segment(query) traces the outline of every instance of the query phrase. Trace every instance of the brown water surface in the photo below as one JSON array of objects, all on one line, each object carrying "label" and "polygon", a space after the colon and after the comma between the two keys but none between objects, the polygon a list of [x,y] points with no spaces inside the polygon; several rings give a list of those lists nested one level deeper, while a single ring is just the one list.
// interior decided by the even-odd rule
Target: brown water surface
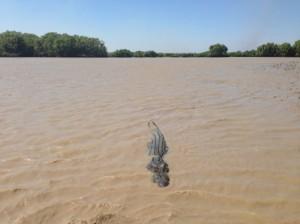
[{"label": "brown water surface", "polygon": [[[213,59],[203,58],[183,59],[179,58],[133,59],[67,59],[45,58],[0,58],[0,223],[32,224],[123,223],[201,223],[205,224],[238,223],[300,223],[300,58],[235,58]],[[149,136],[147,122],[151,119],[157,123],[165,135],[170,150],[166,158],[170,168],[170,186],[161,189],[151,182],[151,175],[145,168],[150,158],[146,155],[146,146]]]}]

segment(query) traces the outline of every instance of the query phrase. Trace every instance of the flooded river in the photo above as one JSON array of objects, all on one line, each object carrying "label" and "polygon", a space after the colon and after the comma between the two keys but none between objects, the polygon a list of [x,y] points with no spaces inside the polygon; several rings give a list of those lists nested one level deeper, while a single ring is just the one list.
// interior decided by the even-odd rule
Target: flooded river
[{"label": "flooded river", "polygon": [[[104,223],[141,224],[160,223],[251,224],[255,223],[290,224],[300,223],[300,58],[181,58],[125,59],[0,58],[0,224],[71,224]],[[165,136],[169,149],[165,159],[169,166],[170,185],[163,189],[151,182],[151,174],[145,169],[150,158],[147,154],[147,143],[150,137],[147,125],[148,120],[156,121]]]}]

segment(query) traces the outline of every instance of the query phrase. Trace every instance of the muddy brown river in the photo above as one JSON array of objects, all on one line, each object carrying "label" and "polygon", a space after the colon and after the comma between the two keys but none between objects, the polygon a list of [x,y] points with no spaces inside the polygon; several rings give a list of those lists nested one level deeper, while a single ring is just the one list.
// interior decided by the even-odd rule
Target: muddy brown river
[{"label": "muddy brown river", "polygon": [[[255,223],[290,224],[300,223],[300,58],[164,58],[144,59],[8,58],[0,58],[0,224],[59,224],[120,223],[125,224],[156,223],[251,224]],[[146,145],[150,137],[147,125],[148,120],[155,120],[164,134],[170,150],[164,159],[169,165],[170,186],[162,188],[151,182],[151,175],[146,168],[149,158]]]}]

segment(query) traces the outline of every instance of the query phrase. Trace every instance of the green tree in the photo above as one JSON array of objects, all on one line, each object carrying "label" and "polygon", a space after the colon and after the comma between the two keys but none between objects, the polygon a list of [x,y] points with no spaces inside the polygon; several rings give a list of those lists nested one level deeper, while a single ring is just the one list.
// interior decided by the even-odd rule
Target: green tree
[{"label": "green tree", "polygon": [[295,56],[300,57],[300,40],[299,40],[294,43]]},{"label": "green tree", "polygon": [[230,52],[229,51],[228,56],[233,57],[242,57],[243,55],[244,54],[240,51],[235,51],[237,52]]},{"label": "green tree", "polygon": [[194,53],[181,53],[179,54],[178,55],[178,56],[183,57],[195,57],[198,55]]},{"label": "green tree", "polygon": [[282,57],[291,57],[295,56],[295,51],[293,47],[288,43],[284,43],[280,45],[279,46],[279,55]]},{"label": "green tree", "polygon": [[230,52],[229,51],[228,56],[233,57],[255,57],[256,55],[256,50],[247,50],[243,52],[242,51]]},{"label": "green tree", "polygon": [[3,57],[4,55],[4,48],[3,50],[2,46],[0,41],[0,57]]},{"label": "green tree", "polygon": [[39,56],[39,37],[33,34],[25,33],[21,35],[22,36],[24,40],[25,44],[24,52],[21,54],[24,56],[30,57],[31,56]]},{"label": "green tree", "polygon": [[92,38],[83,36],[79,36],[75,35],[73,36],[66,34],[48,33],[41,37],[40,51],[43,56],[56,57],[107,57],[107,51],[103,41],[102,41],[97,38]]},{"label": "green tree", "polygon": [[209,48],[209,56],[212,57],[225,57],[227,56],[227,52],[228,48],[223,44],[214,44],[216,45],[211,45]]},{"label": "green tree", "polygon": [[75,39],[74,37],[67,34],[58,35],[55,41],[56,52],[56,56],[63,57],[72,57],[77,56],[76,53]]},{"label": "green tree", "polygon": [[210,52],[208,51],[203,52],[199,53],[195,56],[200,57],[209,57],[210,56]]},{"label": "green tree", "polygon": [[134,52],[133,56],[136,57],[144,57],[144,52],[142,51],[137,51],[135,52]]},{"label": "green tree", "polygon": [[273,43],[268,43],[264,44],[258,47],[256,51],[257,56],[262,57],[275,57],[280,55],[280,53],[278,45],[277,45]]},{"label": "green tree", "polygon": [[174,53],[163,53],[162,56],[165,57],[176,57],[176,54]]},{"label": "green tree", "polygon": [[256,50],[248,50],[243,52],[242,51],[242,56],[245,57],[255,57],[257,55]]},{"label": "green tree", "polygon": [[148,51],[144,52],[144,57],[156,57],[159,55],[154,51]]},{"label": "green tree", "polygon": [[100,39],[94,38],[84,38],[84,42],[83,53],[85,56],[92,57],[106,57],[107,55],[107,51],[103,41],[98,40]]},{"label": "green tree", "polygon": [[117,50],[112,53],[112,57],[133,57],[133,54],[130,50],[126,49],[119,49],[121,50]]},{"label": "green tree", "polygon": [[24,38],[23,38],[21,33],[13,31],[7,31],[5,32],[0,34],[0,49],[2,56],[26,56],[24,55],[25,47],[25,43]]},{"label": "green tree", "polygon": [[59,34],[54,32],[49,32],[51,33],[47,33],[41,37],[41,55],[50,57],[54,57],[58,56],[57,40],[58,39],[60,35]]}]

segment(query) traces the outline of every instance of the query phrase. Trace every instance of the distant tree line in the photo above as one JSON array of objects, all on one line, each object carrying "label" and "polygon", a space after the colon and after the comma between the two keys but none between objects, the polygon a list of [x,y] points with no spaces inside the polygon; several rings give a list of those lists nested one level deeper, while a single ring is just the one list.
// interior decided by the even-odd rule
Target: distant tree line
[{"label": "distant tree line", "polygon": [[39,36],[33,34],[16,32],[14,31],[7,31],[0,34],[0,56],[14,57],[18,56],[27,57],[35,56],[42,57],[107,57],[107,51],[103,41],[96,38],[92,38],[88,37],[75,35],[61,34],[51,32],[39,37]]},{"label": "distant tree line", "polygon": [[108,53],[103,41],[96,38],[75,35],[61,34],[53,32],[48,33],[42,36],[38,36],[33,34],[11,31],[0,33],[0,56],[5,57],[15,57],[19,56],[24,57],[30,57],[34,56],[41,57],[117,57],[296,57],[300,57],[300,40],[297,41],[292,45],[288,43],[279,44],[271,43],[262,44],[255,50],[228,52],[228,48],[223,44],[218,43],[210,46],[207,52],[195,53],[158,53],[154,51],[136,51],[134,52],[127,49],[120,49],[110,53]]},{"label": "distant tree line", "polygon": [[300,57],[300,40],[298,40],[292,45],[289,43],[276,44],[274,43],[268,43],[260,45],[256,50],[253,50],[241,52],[242,51],[230,52],[229,51],[228,56],[237,57]]},{"label": "distant tree line", "polygon": [[153,51],[139,51],[133,52],[127,49],[119,49],[121,50],[117,50],[109,54],[109,56],[114,57],[156,57],[163,56]]},{"label": "distant tree line", "polygon": [[208,51],[203,52],[199,53],[157,53],[154,51],[139,51],[133,52],[127,49],[123,49],[112,52],[109,56],[114,57],[296,57],[300,57],[300,39],[292,45],[289,43],[278,44],[272,43],[268,43],[261,45],[255,50],[240,51],[232,52],[228,52],[228,48],[223,44],[215,44],[210,46]]}]

